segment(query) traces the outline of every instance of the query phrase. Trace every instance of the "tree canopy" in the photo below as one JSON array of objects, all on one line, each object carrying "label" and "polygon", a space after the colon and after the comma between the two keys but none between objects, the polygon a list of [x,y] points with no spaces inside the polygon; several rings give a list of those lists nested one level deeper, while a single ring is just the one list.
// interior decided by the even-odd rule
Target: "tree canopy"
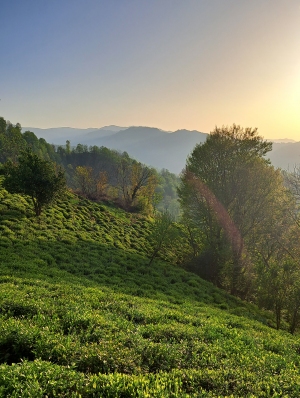
[{"label": "tree canopy", "polygon": [[54,163],[42,159],[29,149],[24,150],[18,158],[18,163],[14,163],[9,160],[4,166],[4,173],[5,177],[3,185],[5,189],[11,193],[17,193],[27,195],[31,197],[34,207],[35,212],[38,217],[41,214],[42,208],[52,203],[55,199],[61,195],[65,188],[65,180],[64,173],[60,167],[55,167]]},{"label": "tree canopy", "polygon": [[220,286],[227,287],[232,293],[242,296],[246,295],[250,288],[253,270],[253,258],[266,256],[265,250],[269,240],[270,245],[275,253],[276,242],[286,231],[291,220],[288,216],[291,200],[284,186],[280,171],[274,169],[264,156],[271,150],[272,144],[264,140],[258,134],[257,129],[245,128],[236,125],[229,127],[216,128],[207,139],[205,143],[197,145],[187,161],[186,169],[182,175],[179,191],[180,200],[186,222],[201,230],[204,248],[199,260],[200,274]]}]

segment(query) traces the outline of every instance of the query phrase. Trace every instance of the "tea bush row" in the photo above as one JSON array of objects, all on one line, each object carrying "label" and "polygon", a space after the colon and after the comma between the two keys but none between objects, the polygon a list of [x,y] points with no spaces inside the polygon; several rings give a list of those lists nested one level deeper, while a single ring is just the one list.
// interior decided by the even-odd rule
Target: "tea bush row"
[{"label": "tea bush row", "polygon": [[69,367],[54,365],[46,361],[36,360],[32,362],[25,361],[21,364],[15,364],[11,366],[0,365],[0,396],[16,398],[21,396],[25,398],[40,397],[71,397],[92,398],[96,397],[111,398],[121,397],[128,398],[159,398],[172,397],[176,398],[249,397],[288,397],[295,398],[299,396],[300,391],[298,375],[292,370],[289,374],[265,377],[243,370],[237,373],[230,369],[212,370],[208,368],[199,370],[175,370],[169,373],[161,372],[157,374],[135,375],[127,375],[116,373],[105,375],[101,374],[97,375],[84,374]]}]

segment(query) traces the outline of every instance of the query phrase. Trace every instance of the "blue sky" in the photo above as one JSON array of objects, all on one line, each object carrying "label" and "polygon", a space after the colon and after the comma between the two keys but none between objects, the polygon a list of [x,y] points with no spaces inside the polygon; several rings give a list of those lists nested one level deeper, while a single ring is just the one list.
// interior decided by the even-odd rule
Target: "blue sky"
[{"label": "blue sky", "polygon": [[169,130],[184,128],[209,132],[217,125],[237,123],[245,126],[258,127],[261,134],[267,138],[291,138],[300,140],[300,0],[294,0],[118,0],[11,0],[1,3],[0,30],[0,115],[14,123],[19,122],[23,125],[42,128],[63,126],[80,127],[99,127],[111,124],[124,126],[147,125]]}]

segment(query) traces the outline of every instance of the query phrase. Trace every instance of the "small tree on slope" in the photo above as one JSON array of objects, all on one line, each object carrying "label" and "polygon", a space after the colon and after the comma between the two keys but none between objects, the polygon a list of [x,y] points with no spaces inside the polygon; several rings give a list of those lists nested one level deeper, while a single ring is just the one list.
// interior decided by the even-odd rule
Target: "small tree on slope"
[{"label": "small tree on slope", "polygon": [[43,160],[40,158],[29,149],[28,149],[19,156],[18,163],[14,164],[9,161],[4,166],[4,171],[5,179],[3,185],[6,190],[11,193],[17,193],[30,196],[33,203],[36,216],[40,215],[43,207],[50,205],[56,199],[61,196],[66,186],[64,173],[60,167],[58,170],[52,162]]}]

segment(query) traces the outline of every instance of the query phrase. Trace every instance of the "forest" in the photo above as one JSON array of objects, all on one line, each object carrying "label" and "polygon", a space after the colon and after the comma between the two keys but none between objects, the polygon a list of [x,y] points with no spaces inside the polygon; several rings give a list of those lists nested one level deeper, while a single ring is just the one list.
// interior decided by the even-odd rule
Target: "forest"
[{"label": "forest", "polygon": [[[70,141],[64,146],[54,147],[30,132],[21,133],[21,126],[0,118],[0,230],[1,291],[0,396],[78,396],[133,397],[299,396],[300,387],[298,330],[300,326],[300,221],[299,217],[300,173],[297,167],[290,174],[274,168],[266,157],[273,145],[261,137],[257,130],[233,125],[214,129],[205,142],[197,145],[187,159],[186,167],[179,177],[165,170],[159,171],[135,161],[127,154],[101,147],[71,146]],[[21,376],[31,377],[34,382],[26,384]],[[258,361],[263,374],[259,377],[255,366]],[[63,372],[66,382],[58,376]]]}]

